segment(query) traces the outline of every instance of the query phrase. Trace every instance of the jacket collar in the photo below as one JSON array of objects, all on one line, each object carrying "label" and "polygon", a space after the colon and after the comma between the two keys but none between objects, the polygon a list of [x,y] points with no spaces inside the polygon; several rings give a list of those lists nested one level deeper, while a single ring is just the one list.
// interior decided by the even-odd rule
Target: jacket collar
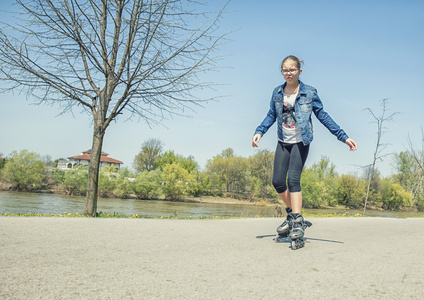
[{"label": "jacket collar", "polygon": [[[302,81],[299,80],[300,85],[298,94],[306,94],[306,90],[305,85]],[[278,91],[278,93],[283,94],[283,91],[287,83],[286,81],[283,85],[281,85]]]}]

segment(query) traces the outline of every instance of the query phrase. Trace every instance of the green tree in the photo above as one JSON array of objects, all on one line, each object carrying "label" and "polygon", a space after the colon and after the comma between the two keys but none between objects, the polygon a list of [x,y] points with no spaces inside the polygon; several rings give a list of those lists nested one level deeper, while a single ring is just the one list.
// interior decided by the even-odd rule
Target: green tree
[{"label": "green tree", "polygon": [[[424,208],[424,168],[422,167],[424,160],[424,151],[417,151],[413,149],[412,142],[409,140],[411,149],[407,151],[398,153],[394,155],[395,165],[396,169],[398,173],[394,176],[397,182],[407,191],[412,194],[413,198],[413,203],[418,209],[423,210]],[[424,132],[423,134],[423,146],[424,144]]]},{"label": "green tree", "polygon": [[224,149],[221,153],[220,156],[224,158],[230,158],[235,156],[234,151],[232,148],[226,148],[228,149]]},{"label": "green tree", "polygon": [[327,200],[324,195],[326,194],[326,186],[324,181],[320,180],[316,172],[311,169],[305,169],[302,173],[301,179],[302,193],[303,207],[308,208],[319,208],[323,207],[327,205]]},{"label": "green tree", "polygon": [[0,153],[0,170],[3,168],[6,162],[6,159],[4,158],[2,153]]},{"label": "green tree", "polygon": [[119,169],[118,176],[116,179],[115,195],[120,198],[129,198],[131,195],[134,189],[135,181],[135,175],[127,168]]},{"label": "green tree", "polygon": [[130,185],[133,189],[133,191],[137,198],[142,199],[153,199],[159,195],[161,186],[161,175],[159,170],[149,171],[144,171],[138,174],[135,179]]},{"label": "green tree", "polygon": [[398,209],[402,206],[410,207],[413,205],[412,198],[412,194],[407,192],[400,184],[387,179],[382,179],[382,198],[383,208],[393,210]]},{"label": "green tree", "polygon": [[207,171],[201,171],[199,172],[198,173],[198,183],[197,187],[193,192],[193,196],[199,196],[203,195],[209,191],[211,191],[210,190],[212,183],[211,179]]},{"label": "green tree", "polygon": [[337,197],[338,203],[350,208],[359,208],[362,204],[365,196],[366,190],[366,183],[363,179],[350,175],[342,175],[338,180]]},{"label": "green tree", "polygon": [[257,197],[267,197],[269,198],[277,195],[272,185],[274,155],[271,151],[267,150],[259,150],[254,155],[249,158],[248,162],[252,179],[252,184],[254,192]]},{"label": "green tree", "polygon": [[381,175],[378,169],[376,167],[372,173],[372,177],[370,177],[371,175],[372,168],[370,165],[369,167],[364,169],[364,172],[363,179],[367,181],[368,182],[368,186],[366,190],[367,203],[371,204],[372,205],[381,206],[382,202],[382,186],[383,188],[382,182]]},{"label": "green tree", "polygon": [[122,168],[117,172],[119,173],[119,177],[128,178],[135,178],[135,174],[128,168],[124,167],[126,168]]},{"label": "green tree", "polygon": [[190,173],[185,169],[181,167],[178,163],[167,164],[167,165],[163,167],[162,174],[162,180],[164,184],[162,190],[165,195],[166,199],[173,200],[178,200],[184,198],[185,195],[192,194],[197,188],[197,179],[195,173]]},{"label": "green tree", "polygon": [[133,189],[133,182],[130,182],[127,178],[119,177],[118,177],[115,189],[115,196],[119,198],[125,199],[130,197]]},{"label": "green tree", "polygon": [[163,144],[160,140],[156,139],[149,139],[142,144],[141,151],[136,156],[134,160],[134,167],[137,172],[141,172],[145,170],[148,171],[153,171],[156,167],[156,162],[158,158],[162,151]]},{"label": "green tree", "polygon": [[237,156],[236,157],[228,158],[227,165],[226,179],[227,183],[227,189],[232,192],[243,193],[249,190],[248,188],[250,184],[251,179],[248,168],[248,159],[243,157]]},{"label": "green tree", "polygon": [[335,166],[334,164],[330,162],[329,158],[326,156],[322,156],[319,162],[312,165],[311,169],[315,172],[318,177],[322,179],[328,176],[331,177],[336,177],[338,176],[336,172],[335,171]]},{"label": "green tree", "polygon": [[105,166],[101,171],[99,177],[99,196],[102,197],[112,197],[114,196],[114,192],[117,187],[118,180],[119,174],[116,168],[111,166]]},{"label": "green tree", "polygon": [[159,156],[156,163],[159,169],[163,170],[164,167],[171,164],[178,163],[182,168],[186,169],[189,173],[196,172],[198,171],[199,167],[198,163],[195,160],[193,156],[185,157],[181,155],[175,154],[174,151],[166,151],[166,152],[160,155]]},{"label": "green tree", "polygon": [[415,162],[412,154],[407,151],[404,151],[394,155],[395,167],[397,172],[399,172],[395,175],[397,182],[407,190],[412,190],[413,182],[415,181],[414,166]]},{"label": "green tree", "polygon": [[320,187],[321,193],[319,197],[324,199],[319,200],[319,202],[324,202],[328,205],[333,206],[337,205],[338,174],[335,171],[335,165],[331,162],[327,156],[322,156],[319,162],[313,164],[311,169],[315,174],[319,183],[318,185],[324,185],[321,189]]},{"label": "green tree", "polygon": [[208,161],[206,168],[215,187],[221,189],[225,188],[225,192],[239,193],[247,191],[247,186],[250,181],[248,159],[241,157],[235,156],[232,149],[229,148],[224,150],[221,154],[216,156],[211,160]]},{"label": "green tree", "polygon": [[8,181],[19,191],[26,191],[40,188],[44,175],[44,166],[40,158],[39,154],[25,150],[21,150],[20,152],[14,151],[11,153],[2,171],[3,177]]},{"label": "green tree", "polygon": [[[215,158],[212,160],[207,161],[209,162],[206,164],[204,179],[207,183],[208,188],[208,192],[212,195],[218,196],[222,196],[224,191],[226,191],[226,187],[224,179],[224,176],[222,176],[222,169],[220,166],[221,162],[217,160],[222,160],[222,158],[220,159]],[[213,164],[212,163],[213,160]]]},{"label": "green tree", "polygon": [[62,185],[63,188],[68,195],[76,195],[81,196],[86,193],[88,173],[88,167],[84,166],[75,166],[73,169],[65,171],[64,173]]}]

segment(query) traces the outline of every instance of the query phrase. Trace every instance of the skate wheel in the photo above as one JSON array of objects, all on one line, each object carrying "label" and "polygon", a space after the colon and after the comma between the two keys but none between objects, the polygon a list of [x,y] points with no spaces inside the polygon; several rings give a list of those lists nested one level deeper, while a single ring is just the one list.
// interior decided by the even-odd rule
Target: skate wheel
[{"label": "skate wheel", "polygon": [[305,244],[303,239],[296,239],[298,240],[293,240],[291,244],[292,249],[295,250],[299,249],[303,247],[304,247]]}]

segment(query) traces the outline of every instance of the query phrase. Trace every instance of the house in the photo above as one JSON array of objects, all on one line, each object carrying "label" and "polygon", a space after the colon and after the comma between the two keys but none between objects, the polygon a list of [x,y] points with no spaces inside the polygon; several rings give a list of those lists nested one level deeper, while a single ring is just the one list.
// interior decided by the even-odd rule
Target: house
[{"label": "house", "polygon": [[[68,157],[68,160],[60,160],[57,167],[60,169],[72,169],[74,166],[79,165],[88,166],[90,161],[91,155],[91,150],[88,150],[83,152],[79,155]],[[108,156],[109,154],[103,152],[101,153],[100,164],[100,169],[102,169],[107,166],[111,166],[114,167],[119,170],[120,166],[123,162]]]}]

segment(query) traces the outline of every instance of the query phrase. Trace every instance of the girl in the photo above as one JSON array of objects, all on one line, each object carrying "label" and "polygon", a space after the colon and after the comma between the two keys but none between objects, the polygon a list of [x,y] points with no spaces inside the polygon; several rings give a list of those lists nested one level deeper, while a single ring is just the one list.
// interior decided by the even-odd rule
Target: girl
[{"label": "girl", "polygon": [[292,55],[285,58],[281,65],[281,70],[286,82],[282,85],[275,88],[273,92],[269,110],[263,122],[257,127],[252,140],[252,146],[257,147],[261,138],[277,119],[278,129],[278,142],[275,154],[272,184],[285,204],[288,215],[286,221],[276,229],[280,238],[289,236],[293,241],[300,240],[299,247],[304,246],[303,237],[306,226],[301,214],[302,202],[302,194],[300,184],[301,173],[308,155],[309,146],[313,139],[312,112],[323,125],[340,141],[348,145],[351,151],[355,151],[357,147],[356,143],[348,137],[344,130],[324,111],[322,102],[318,96],[316,89],[301,82],[299,78],[302,72],[300,59]]}]

